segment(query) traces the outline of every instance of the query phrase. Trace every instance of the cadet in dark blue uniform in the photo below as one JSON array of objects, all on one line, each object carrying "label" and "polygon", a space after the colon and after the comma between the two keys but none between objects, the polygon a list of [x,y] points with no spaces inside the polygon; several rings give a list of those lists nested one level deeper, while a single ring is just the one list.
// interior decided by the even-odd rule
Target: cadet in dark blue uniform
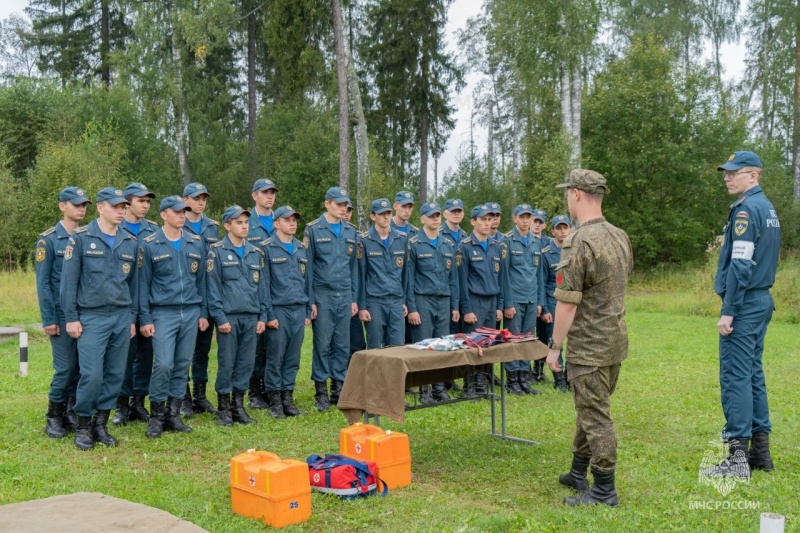
[{"label": "cadet in dark blue uniform", "polygon": [[140,276],[140,330],[143,336],[153,339],[154,363],[149,387],[151,414],[146,434],[149,438],[160,438],[163,431],[192,432],[191,428],[182,421],[180,410],[198,330],[203,331],[209,329],[208,312],[206,306],[206,283],[203,265],[205,247],[200,237],[184,230],[186,213],[189,209],[179,196],[169,196],[160,202],[160,215],[165,225],[155,233],[145,238],[139,249]]},{"label": "cadet in dark blue uniform", "polygon": [[308,275],[308,260],[305,247],[294,237],[300,215],[289,206],[282,206],[275,211],[275,230],[271,238],[261,243],[265,254],[264,276],[269,286],[269,303],[267,328],[267,369],[264,377],[269,403],[270,415],[276,418],[304,415],[294,403],[293,397],[300,360],[305,328],[311,324],[311,305],[309,297],[311,279]]},{"label": "cadet in dark blue uniform", "polygon": [[393,206],[395,213],[391,221],[391,227],[399,232],[404,234],[408,238],[413,237],[420,230],[410,223],[410,219],[413,212],[414,204],[414,199],[412,193],[405,191],[401,191],[396,194]]},{"label": "cadet in dark blue uniform", "polygon": [[210,314],[217,326],[218,358],[219,363],[215,387],[218,399],[218,421],[220,425],[231,427],[234,423],[249,424],[257,422],[247,414],[244,405],[244,395],[248,388],[254,365],[257,336],[264,332],[267,319],[268,299],[267,284],[261,273],[264,266],[264,253],[246,240],[249,227],[250,212],[234,204],[226,209],[223,215],[223,223],[228,235],[221,241],[210,246],[207,262],[208,306]]},{"label": "cadet in dark blue uniform", "polygon": [[[542,248],[543,270],[545,281],[546,302],[540,318],[544,325],[544,336],[539,339],[546,344],[551,339],[557,302],[555,298],[556,280],[556,269],[560,261],[562,245],[571,232],[571,222],[569,216],[561,214],[554,217],[551,222],[552,232],[552,237],[547,245]],[[562,371],[553,372],[554,380],[554,387],[565,393],[570,389],[566,377],[566,364],[563,359],[563,349],[558,361]]]},{"label": "cadet in dark blue uniform", "polygon": [[[441,209],[437,203],[432,202],[421,205],[422,230],[408,241],[407,262],[404,274],[405,293],[408,312],[408,321],[411,326],[412,340],[416,342],[430,338],[443,337],[448,334],[451,321],[458,322],[460,317],[459,308],[459,297],[458,274],[455,264],[455,244],[438,230],[441,224]],[[421,395],[421,403],[449,400],[444,383],[434,383],[432,396],[427,386],[422,388]]]},{"label": "cadet in dark blue uniform", "polygon": [[[357,314],[351,317],[350,336],[350,355],[358,351],[365,350],[366,348],[366,341],[364,325]],[[344,220],[351,223],[351,221],[354,209],[351,201],[348,201],[347,206],[347,211]],[[358,240],[360,241],[360,235]]]},{"label": "cadet in dark blue uniform", "polygon": [[[533,210],[529,204],[522,204],[515,207],[513,214],[515,227],[505,235],[508,251],[509,282],[511,290],[507,306],[516,308],[512,317],[506,317],[506,327],[513,333],[534,333],[537,319],[546,303],[545,288],[541,257],[541,241],[530,232],[533,214]],[[514,394],[539,394],[536,390],[530,388],[525,378],[530,363],[524,360],[504,363],[508,376],[508,389]]]},{"label": "cadet in dark blue uniform", "polygon": [[[129,421],[149,421],[149,415],[143,403],[148,392],[153,360],[152,340],[142,335],[137,324],[137,333],[131,340],[127,360],[125,374],[112,421],[116,425],[125,425]],[[145,218],[151,206],[151,200],[157,196],[141,183],[135,182],[128,185],[123,192],[130,205],[127,210],[120,228],[128,232],[140,242],[145,238],[155,233],[159,228],[157,224]]]},{"label": "cadet in dark blue uniform", "polygon": [[467,237],[467,233],[460,226],[464,216],[464,203],[459,199],[446,199],[443,216],[444,214],[445,222],[440,226],[440,233],[452,240],[454,247],[462,240]]},{"label": "cadet in dark blue uniform", "polygon": [[75,187],[67,187],[60,192],[58,202],[59,209],[63,214],[62,220],[39,236],[35,248],[35,266],[37,294],[44,332],[49,337],[53,355],[53,367],[54,371],[48,396],[49,400],[45,432],[49,438],[64,438],[67,434],[67,428],[74,430],[77,421],[70,421],[66,419],[68,403],[74,406],[78,377],[78,357],[76,340],[67,334],[65,316],[61,307],[59,291],[65,250],[68,246],[70,237],[85,216],[87,204],[91,203],[82,189]]},{"label": "cadet in dark blue uniform", "polygon": [[[504,313],[513,317],[514,308],[506,305],[510,291],[506,262],[508,251],[505,243],[489,240],[489,235],[492,217],[489,206],[484,204],[473,208],[471,213],[472,233],[458,245],[456,253],[456,265],[459,271],[460,305],[466,331],[470,332],[479,327],[495,327],[497,321],[501,319]],[[480,368],[474,380],[466,379],[465,398],[487,393],[487,377],[485,368]]]},{"label": "cadet in dark blue uniform", "polygon": [[365,324],[367,345],[370,349],[404,344],[406,307],[404,302],[402,278],[405,261],[407,237],[391,227],[392,209],[387,198],[378,198],[371,203],[372,228],[361,235],[358,251],[359,277],[359,317]]},{"label": "cadet in dark blue uniform", "polygon": [[502,210],[499,203],[493,202],[489,202],[485,204],[489,209],[489,214],[491,215],[491,219],[489,235],[489,240],[498,240],[505,241],[505,236],[499,230],[502,218]]},{"label": "cadet in dark blue uniform", "polygon": [[[338,401],[350,357],[350,318],[358,312],[357,299],[358,295],[357,236],[356,227],[342,220],[346,215],[349,196],[346,190],[333,186],[326,193],[325,202],[326,212],[305,227],[303,243],[307,250],[312,287],[310,297],[312,304],[313,352],[311,377],[315,384],[316,409],[325,411]],[[329,399],[327,393],[327,380],[331,377],[331,393]]]},{"label": "cadet in dark blue uniform", "polygon": [[[252,197],[255,203],[251,211],[247,241],[256,247],[260,247],[260,243],[269,238],[273,231],[274,225],[274,217],[273,208],[278,190],[275,184],[270,180],[261,178],[255,181],[252,187]],[[248,394],[248,404],[251,409],[266,409],[268,405],[264,398],[265,390],[263,377],[266,366],[266,332],[259,335],[257,340],[255,361]]]},{"label": "cadet in dark blue uniform", "polygon": [[108,187],[99,191],[96,201],[99,217],[86,227],[75,230],[65,251],[60,289],[61,303],[66,322],[66,331],[70,337],[77,339],[77,348],[80,355],[80,376],[76,396],[75,411],[79,418],[75,434],[75,445],[82,450],[89,450],[96,441],[111,447],[118,443],[106,430],[110,411],[114,406],[122,383],[130,340],[135,333],[137,314],[136,238],[119,229],[128,203],[121,190]]},{"label": "cadet in dark blue uniform", "polygon": [[[206,391],[208,379],[208,361],[213,335],[213,318],[206,330],[198,332],[196,343],[191,365],[191,378],[194,391],[190,391],[188,383],[181,407],[181,413],[185,416],[192,416],[195,412],[200,413],[206,412],[216,414],[216,410],[206,398]],[[210,194],[205,186],[199,183],[191,183],[184,188],[183,195],[183,200],[191,210],[186,213],[186,222],[184,228],[190,233],[201,237],[204,247],[204,258],[207,253],[210,245],[219,241],[219,223],[204,214]]]},{"label": "cadet in dark blue uniform", "polygon": [[[533,210],[533,220],[531,226],[531,231],[536,238],[540,239],[542,249],[546,248],[549,244],[550,238],[543,233],[548,217],[545,211],[537,208]],[[541,315],[536,322],[536,336],[545,343],[549,339],[553,329],[552,320],[547,323]],[[544,358],[533,362],[533,371],[530,377],[532,383],[544,382],[546,379],[544,372],[545,362]]]},{"label": "cadet in dark blue uniform", "polygon": [[762,164],[759,157],[752,152],[738,151],[717,169],[724,172],[724,180],[729,193],[738,197],[730,209],[713,290],[722,298],[721,318],[718,323],[720,360],[720,381],[722,406],[726,421],[722,434],[729,444],[729,456],[721,463],[705,472],[710,475],[731,475],[749,478],[750,469],[774,470],[769,448],[769,435],[771,427],[762,361],[764,340],[775,305],[769,290],[774,283],[780,250],[780,224],[776,211],[760,187]]}]

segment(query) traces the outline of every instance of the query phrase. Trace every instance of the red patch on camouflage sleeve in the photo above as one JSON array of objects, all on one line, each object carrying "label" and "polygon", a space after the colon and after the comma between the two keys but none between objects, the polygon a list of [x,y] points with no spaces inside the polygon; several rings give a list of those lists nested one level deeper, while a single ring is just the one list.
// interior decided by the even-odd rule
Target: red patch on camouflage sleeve
[{"label": "red patch on camouflage sleeve", "polygon": [[557,285],[562,285],[564,280],[563,274],[559,272],[556,276],[556,281]]}]

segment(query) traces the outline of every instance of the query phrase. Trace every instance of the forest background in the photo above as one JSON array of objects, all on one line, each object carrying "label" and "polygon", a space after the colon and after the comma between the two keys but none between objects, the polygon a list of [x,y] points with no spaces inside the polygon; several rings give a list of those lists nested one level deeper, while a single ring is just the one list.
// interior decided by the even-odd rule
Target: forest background
[{"label": "forest background", "polygon": [[[186,182],[201,181],[212,191],[211,217],[233,202],[251,206],[250,187],[255,178],[271,178],[280,188],[278,204],[290,204],[311,220],[321,212],[324,190],[335,184],[348,187],[357,204],[358,224],[365,229],[369,201],[404,189],[413,190],[421,202],[460,196],[468,207],[486,201],[499,201],[507,215],[514,204],[527,201],[553,214],[564,211],[563,196],[553,188],[572,167],[592,168],[607,176],[611,190],[605,206],[606,217],[629,232],[639,268],[706,261],[731,204],[716,167],[738,148],[758,151],[765,164],[763,187],[780,214],[786,252],[800,247],[800,8],[794,0],[489,0],[457,35],[457,53],[448,51],[446,29],[451,0],[171,0],[156,2],[123,0],[30,0],[23,12],[0,20],[0,235],[0,268],[27,267],[36,235],[58,220],[57,191],[74,184],[94,193],[99,187],[142,181],[160,196],[179,193]],[[440,173],[437,163],[454,128],[455,98],[468,73],[481,77],[472,94],[474,127],[486,132],[466,139],[454,164]],[[746,57],[741,80],[732,82],[725,72],[724,44],[744,43]]]}]

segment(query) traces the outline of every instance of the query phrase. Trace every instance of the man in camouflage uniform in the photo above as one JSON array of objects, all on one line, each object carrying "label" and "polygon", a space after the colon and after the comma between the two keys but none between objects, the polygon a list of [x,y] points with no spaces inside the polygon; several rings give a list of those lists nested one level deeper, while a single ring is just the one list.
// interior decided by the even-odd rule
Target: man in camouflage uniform
[{"label": "man in camouflage uniform", "polygon": [[[564,241],[561,258],[556,271],[556,319],[547,357],[547,364],[554,373],[562,371],[558,360],[564,339],[569,335],[566,357],[577,415],[576,431],[573,443],[573,461],[571,471],[558,479],[562,484],[584,492],[563,502],[570,505],[603,503],[615,507],[618,501],[615,485],[616,437],[610,411],[610,397],[616,386],[621,363],[627,357],[628,345],[624,300],[626,285],[633,266],[630,240],[625,232],[607,222],[602,215],[602,201],[608,190],[605,177],[591,170],[576,169],[571,171],[565,183],[556,186],[566,189],[566,201],[572,218],[578,221],[579,229]],[[588,488],[587,469],[590,464],[594,480],[592,487]]]}]

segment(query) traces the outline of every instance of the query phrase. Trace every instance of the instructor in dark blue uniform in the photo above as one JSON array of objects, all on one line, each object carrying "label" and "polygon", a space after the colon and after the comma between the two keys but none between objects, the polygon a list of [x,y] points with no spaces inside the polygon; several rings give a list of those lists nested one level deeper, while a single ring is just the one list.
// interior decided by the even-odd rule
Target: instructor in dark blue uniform
[{"label": "instructor in dark blue uniform", "polygon": [[705,471],[706,475],[733,475],[749,479],[750,469],[773,470],[768,438],[771,428],[762,360],[764,340],[774,307],[770,289],[774,283],[780,248],[780,225],[776,211],[759,186],[763,164],[755,153],[739,150],[717,169],[724,172],[724,181],[729,193],[738,197],[731,207],[723,234],[724,238],[713,290],[722,298],[721,317],[718,322],[719,340],[721,400],[726,423],[722,433],[729,446],[729,456],[718,465]]}]

